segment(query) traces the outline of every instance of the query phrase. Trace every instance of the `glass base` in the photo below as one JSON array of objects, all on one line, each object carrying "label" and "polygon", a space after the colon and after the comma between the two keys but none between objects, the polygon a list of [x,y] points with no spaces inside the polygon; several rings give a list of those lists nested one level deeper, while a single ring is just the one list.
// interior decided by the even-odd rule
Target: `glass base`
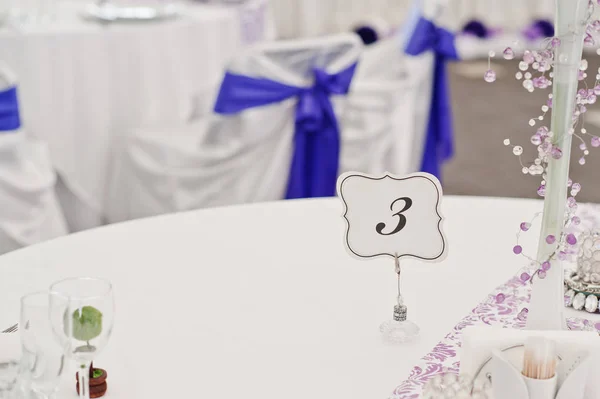
[{"label": "glass base", "polygon": [[409,320],[401,321],[390,320],[385,322],[380,325],[380,331],[381,331],[383,340],[388,343],[395,344],[407,342],[413,340],[419,335],[420,329],[416,324]]}]

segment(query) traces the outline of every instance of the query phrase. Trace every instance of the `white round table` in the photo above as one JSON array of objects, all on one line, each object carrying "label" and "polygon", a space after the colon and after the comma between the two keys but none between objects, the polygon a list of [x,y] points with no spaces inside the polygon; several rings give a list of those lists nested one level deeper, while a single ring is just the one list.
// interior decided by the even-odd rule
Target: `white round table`
[{"label": "white round table", "polygon": [[181,125],[211,108],[214,94],[227,63],[245,44],[275,35],[265,20],[268,16],[265,0],[252,0],[242,6],[226,6],[188,2],[180,2],[181,16],[175,19],[150,22],[102,24],[82,18],[82,13],[91,0],[57,0],[57,20],[52,23],[0,28],[0,60],[6,63],[18,76],[23,121],[28,132],[48,143],[55,166],[70,188],[95,212],[102,213],[107,176],[116,141],[134,127]]},{"label": "white round table", "polygon": [[[410,318],[421,326],[421,337],[413,343],[391,347],[381,341],[378,324],[391,318],[397,287],[392,262],[388,259],[361,261],[350,257],[343,246],[342,203],[337,199],[303,200],[219,208],[169,215],[102,227],[20,250],[0,257],[0,331],[18,321],[20,295],[46,288],[54,281],[71,276],[95,276],[110,279],[115,285],[117,313],[113,337],[95,364],[109,371],[109,398],[229,398],[242,397],[250,399],[385,398],[407,377],[414,364],[496,287],[504,283],[525,264],[523,258],[514,256],[511,250],[519,223],[541,209],[541,201],[449,196],[443,200],[444,229],[449,241],[449,255],[442,264],[426,264],[409,260],[403,262],[403,285]],[[538,234],[534,228],[520,242],[534,249]],[[75,398],[73,374],[65,377],[63,387]]]}]

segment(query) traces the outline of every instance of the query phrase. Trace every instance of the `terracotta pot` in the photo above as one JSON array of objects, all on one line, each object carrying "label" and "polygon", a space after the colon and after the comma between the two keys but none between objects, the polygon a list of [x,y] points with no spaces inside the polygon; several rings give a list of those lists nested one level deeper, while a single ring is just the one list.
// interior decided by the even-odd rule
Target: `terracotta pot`
[{"label": "terracotta pot", "polygon": [[[107,388],[107,381],[106,383],[107,376],[107,372],[103,369],[93,368],[91,373],[93,376],[93,371],[101,371],[102,373],[101,375],[95,378],[90,377],[89,382],[90,387],[89,388],[90,398],[99,398],[105,395]],[[76,377],[77,382],[76,386],[77,392],[79,395],[79,377],[77,372]]]}]

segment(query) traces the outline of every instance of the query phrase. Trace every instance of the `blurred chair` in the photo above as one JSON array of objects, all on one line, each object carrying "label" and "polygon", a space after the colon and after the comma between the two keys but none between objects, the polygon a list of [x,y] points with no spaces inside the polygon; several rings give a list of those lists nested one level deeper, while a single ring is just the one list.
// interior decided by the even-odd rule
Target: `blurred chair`
[{"label": "blurred chair", "polygon": [[[553,19],[554,9],[554,0],[531,0],[527,1],[517,0],[450,0],[449,10],[453,19],[453,28],[459,29],[471,20],[476,20],[481,22],[491,28],[497,28],[501,29],[505,32],[520,31],[535,19]],[[507,46],[512,44],[507,42]]]},{"label": "blurred chair", "polygon": [[422,156],[419,170],[441,177],[442,164],[452,157],[454,150],[453,126],[449,83],[447,73],[447,62],[459,59],[455,44],[455,35],[451,30],[444,27],[444,19],[448,14],[449,0],[426,0],[416,2],[410,17],[406,23],[404,52],[409,56],[406,61],[410,81],[417,85],[415,94],[416,98],[415,116],[417,130],[425,122],[427,130],[423,136],[417,136],[412,149],[416,152],[421,151]]},{"label": "blurred chair", "polygon": [[403,53],[400,37],[396,35],[376,42],[365,48],[361,56],[349,96],[347,106],[341,119],[342,135],[344,142],[339,172],[358,171],[379,174],[386,172],[402,175],[418,171],[422,151],[413,152],[413,147],[416,136],[425,134],[424,128],[417,131],[415,124],[415,82],[411,81],[407,67],[406,57]]},{"label": "blurred chair", "polygon": [[[457,59],[453,32],[442,27],[448,22],[450,2],[446,0],[415,0],[404,23],[394,36],[376,42],[365,49],[361,58],[349,100],[348,116],[344,115],[344,135],[352,134],[347,128],[362,132],[357,137],[370,138],[377,134],[381,136],[379,141],[362,140],[363,151],[357,146],[353,157],[344,157],[353,161],[351,167],[341,166],[345,169],[361,170],[360,161],[368,157],[385,160],[385,166],[379,165],[384,170],[400,175],[421,171],[425,171],[440,177],[442,164],[451,157],[453,149],[452,116],[445,68],[447,61]],[[391,140],[386,157],[372,145]]]},{"label": "blurred chair", "polygon": [[274,42],[257,45],[233,61],[224,78],[215,107],[215,115],[186,127],[135,131],[130,137],[119,155],[106,204],[108,219],[112,222],[165,213],[213,206],[293,198],[334,195],[339,165],[349,164],[344,161],[346,137],[340,137],[337,117],[343,115],[346,98],[362,48],[359,38],[350,34],[308,40]]},{"label": "blurred chair", "polygon": [[46,240],[61,236],[68,233],[63,215],[54,192],[56,177],[51,164],[48,150],[44,144],[26,135],[21,130],[17,92],[16,78],[6,66],[0,64],[0,217],[0,254]]}]

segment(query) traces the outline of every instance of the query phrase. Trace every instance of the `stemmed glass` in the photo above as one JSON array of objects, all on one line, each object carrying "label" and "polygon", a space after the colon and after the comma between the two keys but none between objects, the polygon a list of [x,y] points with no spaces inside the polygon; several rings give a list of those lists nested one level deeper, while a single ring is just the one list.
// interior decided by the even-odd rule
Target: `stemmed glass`
[{"label": "stemmed glass", "polygon": [[20,330],[23,353],[22,366],[29,388],[35,392],[41,399],[49,399],[55,395],[64,367],[64,354],[54,338],[49,318],[49,293],[45,291],[27,295],[21,298]]},{"label": "stemmed glass", "polygon": [[8,399],[12,397],[17,380],[19,367],[19,363],[15,361],[4,361],[0,363],[0,399]]},{"label": "stemmed glass", "polygon": [[110,337],[114,320],[114,304],[113,291],[111,283],[102,279],[90,278],[69,278],[53,284],[50,288],[50,319],[54,334],[68,357],[74,359],[78,366],[79,398],[84,399],[89,399],[89,370],[92,362],[97,355],[106,345]]}]

